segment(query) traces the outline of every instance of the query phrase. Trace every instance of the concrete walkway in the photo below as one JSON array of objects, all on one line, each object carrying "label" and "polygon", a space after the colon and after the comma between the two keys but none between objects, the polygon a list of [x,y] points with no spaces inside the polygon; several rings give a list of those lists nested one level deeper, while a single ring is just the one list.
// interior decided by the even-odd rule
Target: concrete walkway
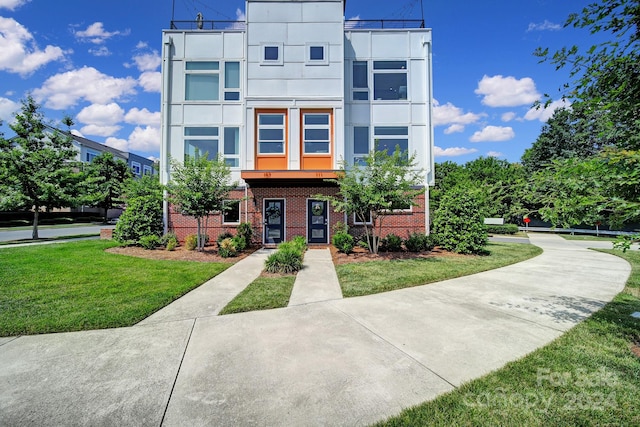
[{"label": "concrete walkway", "polygon": [[[603,306],[622,289],[631,270],[627,262],[615,256],[591,251],[554,235],[531,235],[531,242],[544,248],[543,255],[515,265],[453,280],[376,295],[303,304],[281,309],[213,317],[219,302],[206,299],[200,288],[184,297],[201,301],[194,314],[173,304],[135,327],[0,339],[0,425],[138,425],[142,426],[275,425],[366,425],[398,413],[402,409],[433,398],[543,346]],[[236,266],[251,262],[251,256]]]},{"label": "concrete walkway", "polygon": [[331,256],[330,250],[326,248],[324,249],[310,249],[305,252],[303,263],[303,268],[297,275],[293,290],[289,302],[289,307],[293,306],[338,299],[342,299],[342,294],[341,289]]}]

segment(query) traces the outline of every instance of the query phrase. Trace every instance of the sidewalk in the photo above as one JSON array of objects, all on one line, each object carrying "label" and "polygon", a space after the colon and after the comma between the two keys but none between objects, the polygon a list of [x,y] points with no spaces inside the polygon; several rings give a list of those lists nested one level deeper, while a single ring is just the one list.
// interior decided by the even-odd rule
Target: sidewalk
[{"label": "sidewalk", "polygon": [[303,269],[298,272],[288,306],[293,306],[338,299],[342,299],[342,294],[341,289],[331,256],[330,250],[326,248],[324,249],[308,249],[305,253],[303,263]]},{"label": "sidewalk", "polygon": [[[515,360],[553,340],[611,300],[623,288],[630,272],[630,265],[616,256],[592,251],[555,235],[531,235],[531,242],[545,249],[543,255],[508,267],[438,283],[368,296],[294,305],[287,308],[214,317],[219,302],[205,300],[205,293],[193,292],[184,297],[203,304],[191,312],[182,299],[135,326],[127,328],[0,339],[0,425],[140,425],[144,426],[223,425],[366,425],[396,414],[402,409],[426,401]],[[251,275],[243,266],[253,257],[236,264],[241,273]]]}]

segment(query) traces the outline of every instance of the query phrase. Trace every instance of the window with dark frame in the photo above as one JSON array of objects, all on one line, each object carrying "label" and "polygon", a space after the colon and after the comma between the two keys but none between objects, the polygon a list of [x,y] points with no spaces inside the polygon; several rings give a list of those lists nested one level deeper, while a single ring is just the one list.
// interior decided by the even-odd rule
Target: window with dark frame
[{"label": "window with dark frame", "polygon": [[228,224],[236,224],[240,222],[240,200],[226,200],[222,202],[224,207],[223,216],[223,223]]}]

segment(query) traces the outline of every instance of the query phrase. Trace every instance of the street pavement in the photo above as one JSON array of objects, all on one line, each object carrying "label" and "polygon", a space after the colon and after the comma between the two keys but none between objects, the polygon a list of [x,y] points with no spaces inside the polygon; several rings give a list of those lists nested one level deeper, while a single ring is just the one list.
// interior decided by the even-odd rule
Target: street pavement
[{"label": "street pavement", "polygon": [[[88,225],[86,226],[69,227],[57,228],[39,228],[38,234],[40,238],[49,238],[65,236],[72,236],[88,234],[99,234],[102,228],[113,228],[116,226],[110,225]],[[31,239],[32,235],[32,229],[26,230],[18,230],[0,231],[0,241],[10,241],[26,239]]]}]

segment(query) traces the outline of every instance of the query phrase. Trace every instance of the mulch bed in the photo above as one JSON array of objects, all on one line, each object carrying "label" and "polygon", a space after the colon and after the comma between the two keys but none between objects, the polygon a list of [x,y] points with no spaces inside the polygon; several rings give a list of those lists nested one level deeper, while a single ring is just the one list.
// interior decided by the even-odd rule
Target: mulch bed
[{"label": "mulch bed", "polygon": [[250,248],[244,251],[236,257],[225,258],[218,256],[217,251],[210,247],[205,247],[202,252],[186,250],[184,246],[179,246],[173,251],[168,251],[163,248],[159,248],[154,250],[149,250],[139,247],[130,246],[126,247],[116,247],[105,250],[112,253],[142,258],[165,260],[177,260],[203,262],[211,262],[234,263],[246,257],[257,249],[255,248]]},{"label": "mulch bed", "polygon": [[463,257],[468,256],[453,253],[437,247],[431,251],[417,252],[380,252],[376,254],[369,253],[367,249],[357,246],[356,246],[351,254],[345,254],[340,252],[333,246],[329,246],[334,264],[335,265],[358,262],[379,261],[405,259],[422,259],[447,256],[448,257]]}]

